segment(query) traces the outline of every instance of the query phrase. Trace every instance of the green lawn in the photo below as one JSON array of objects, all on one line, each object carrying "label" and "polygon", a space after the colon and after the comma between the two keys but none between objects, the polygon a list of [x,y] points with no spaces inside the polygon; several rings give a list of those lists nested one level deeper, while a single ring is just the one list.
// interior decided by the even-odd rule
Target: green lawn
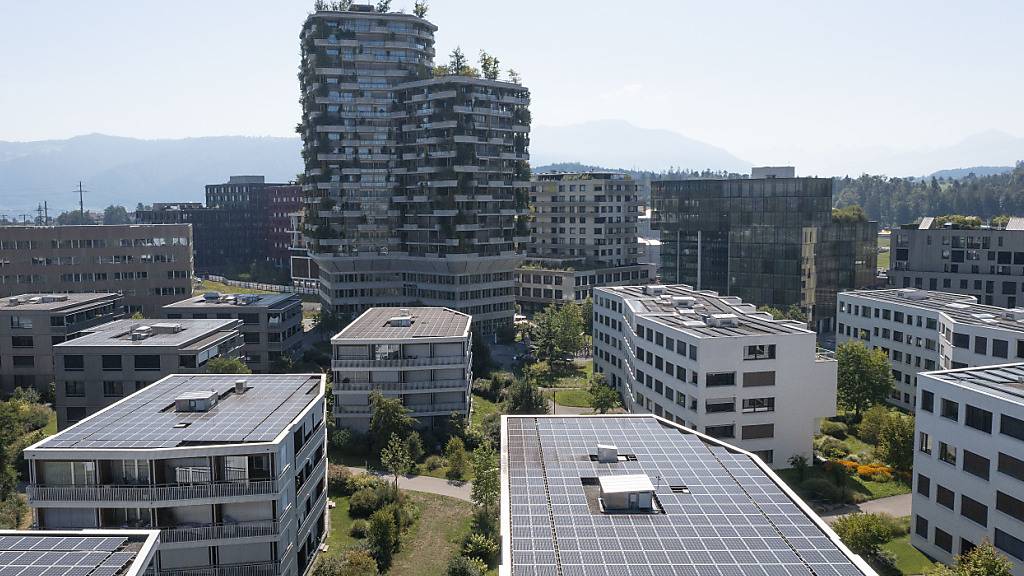
[{"label": "green lawn", "polygon": [[542,387],[574,388],[587,387],[592,376],[592,361],[579,361],[569,364],[557,364],[553,367],[546,361],[541,361],[531,365],[538,375],[538,384]]},{"label": "green lawn", "polygon": [[388,576],[444,576],[449,558],[459,547],[471,530],[473,505],[464,501],[432,494],[408,491],[404,493],[415,502],[420,510],[420,518],[402,539],[403,547],[395,557],[392,567],[388,572]]},{"label": "green lawn", "polygon": [[[878,252],[877,267],[887,269],[889,268],[890,260],[890,251]],[[878,239],[878,247],[890,247],[890,237],[880,237]]]},{"label": "green lawn", "polygon": [[498,405],[485,398],[474,393],[472,400],[471,426],[476,427],[480,427],[486,418],[492,414],[500,413],[500,409]]},{"label": "green lawn", "polygon": [[[855,477],[848,478],[847,488],[853,494],[856,501],[864,501],[909,493],[910,486],[895,480],[883,483],[865,480]],[[793,490],[803,498],[810,499],[810,495],[803,491],[800,486],[800,482],[794,469],[782,469],[775,471]],[[805,481],[812,478],[824,478],[829,481],[831,479],[822,468],[815,467],[807,469]]]},{"label": "green lawn", "polygon": [[909,535],[904,535],[883,545],[882,548],[892,554],[896,560],[896,565],[901,574],[906,575],[912,575],[923,574],[932,568],[934,564],[922,553],[911,545]]},{"label": "green lawn", "polygon": [[329,554],[339,554],[349,547],[357,543],[356,539],[349,535],[349,531],[354,520],[349,517],[349,497],[333,495],[330,499],[335,503],[336,507],[329,511],[330,521],[330,531],[328,535],[327,542],[329,546]]},{"label": "green lawn", "polygon": [[205,292],[214,291],[225,293],[245,293],[258,294],[273,293],[269,291],[246,288],[228,285],[223,283],[209,280],[204,280],[193,291],[194,294],[201,294]]},{"label": "green lawn", "polygon": [[57,420],[56,413],[53,411],[50,412],[48,423],[43,429],[44,434],[48,437],[56,434],[57,430]]},{"label": "green lawn", "polygon": [[563,406],[587,408],[591,406],[592,395],[586,389],[568,389],[566,390],[557,390],[555,394],[555,399],[558,404]]}]

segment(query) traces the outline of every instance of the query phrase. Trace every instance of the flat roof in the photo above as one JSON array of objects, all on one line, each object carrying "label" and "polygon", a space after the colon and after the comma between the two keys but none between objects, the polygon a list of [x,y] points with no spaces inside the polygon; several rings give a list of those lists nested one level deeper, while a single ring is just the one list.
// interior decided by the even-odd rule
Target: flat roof
[{"label": "flat roof", "polygon": [[158,530],[134,530],[86,529],[82,530],[34,530],[28,531],[0,530],[0,574],[10,576],[141,576],[150,563],[154,554],[159,534]]},{"label": "flat roof", "polygon": [[[21,311],[25,310],[40,311],[62,311],[97,303],[103,300],[121,298],[121,294],[113,293],[30,293],[0,298],[0,311]],[[16,298],[20,302],[16,304],[12,303]]]},{"label": "flat roof", "polygon": [[[841,543],[840,538],[755,456],[652,415],[619,415],[615,416],[504,416],[502,422],[502,498],[503,576],[558,574],[585,576],[685,574],[697,576],[724,575],[750,576],[827,574],[833,576],[877,576],[873,570]],[[599,477],[637,475],[649,477],[654,485],[657,512],[601,513],[590,508],[584,486]],[[636,457],[610,464],[596,462],[597,444],[614,444],[620,453]]]},{"label": "flat roof", "polygon": [[[160,320],[146,319],[142,320],[128,319],[121,319],[90,328],[84,331],[82,336],[57,344],[54,348],[67,348],[89,346],[180,347],[234,328],[241,325],[238,319],[186,319]],[[147,338],[132,340],[132,332],[144,327],[155,328]],[[183,328],[179,332],[161,331],[159,327],[179,325]]]},{"label": "flat roof", "polygon": [[[352,340],[356,341],[402,339],[460,337],[468,336],[472,319],[470,315],[443,307],[378,307],[367,310],[332,338],[332,342],[336,340]],[[391,326],[388,319],[408,315],[412,317],[411,326]]]},{"label": "flat roof", "polygon": [[[165,448],[214,444],[237,444],[272,441],[290,425],[322,392],[322,374],[264,374],[229,375],[195,374],[191,375],[170,375],[27,449],[122,449]],[[175,410],[175,400],[191,393],[212,391],[218,394],[218,402],[206,412],[179,412]],[[240,379],[246,380],[246,393],[235,394],[235,382]]]},{"label": "flat roof", "polygon": [[[699,337],[718,337],[785,334],[811,334],[812,332],[799,322],[773,319],[768,313],[758,311],[754,305],[742,302],[739,297],[721,296],[712,291],[696,290],[689,286],[681,285],[656,285],[663,293],[658,296],[646,294],[644,286],[630,286],[600,287],[595,289],[596,293],[605,292],[617,295],[623,298],[636,317],[650,320],[670,328]],[[710,326],[704,319],[717,314],[731,314],[737,317],[737,326]],[[695,298],[695,306],[691,308],[677,307],[671,297]]]},{"label": "flat roof", "polygon": [[[893,304],[907,307],[940,312],[961,324],[984,326],[1020,332],[1024,332],[1024,309],[1011,309],[977,303],[976,297],[969,295],[907,288],[903,289],[863,290],[843,292],[838,296],[853,296],[870,299],[877,302]],[[1012,311],[1023,320],[1015,320],[1011,317],[1006,317],[1007,313]]]},{"label": "flat roof", "polygon": [[[272,308],[289,300],[298,300],[299,296],[294,293],[270,293],[254,294],[232,293],[218,293],[221,298],[208,300],[202,295],[197,295],[163,306],[164,309],[173,308],[223,308],[240,309],[262,307]],[[234,300],[224,300],[228,296],[234,296]],[[239,304],[239,301],[246,301],[246,304]]]},{"label": "flat roof", "polygon": [[1000,397],[1008,401],[1024,405],[1024,363],[1014,363],[979,367],[926,372],[922,374],[936,380],[975,390],[989,393],[994,392]]}]

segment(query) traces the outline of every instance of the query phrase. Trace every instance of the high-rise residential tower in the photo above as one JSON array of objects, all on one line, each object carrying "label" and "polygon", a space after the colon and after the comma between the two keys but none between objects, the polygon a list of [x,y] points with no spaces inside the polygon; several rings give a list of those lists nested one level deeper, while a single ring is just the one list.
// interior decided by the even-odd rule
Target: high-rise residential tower
[{"label": "high-rise residential tower", "polygon": [[300,75],[303,115],[299,129],[303,137],[305,218],[304,223],[308,251],[319,268],[320,296],[330,312],[347,319],[373,306],[442,305],[472,315],[477,331],[490,332],[511,324],[514,312],[514,271],[520,260],[517,244],[528,236],[525,220],[529,183],[528,153],[529,91],[519,84],[463,75],[434,76],[433,24],[412,14],[379,13],[366,5],[353,5],[348,11],[318,11],[307,18],[301,34],[302,60]]}]

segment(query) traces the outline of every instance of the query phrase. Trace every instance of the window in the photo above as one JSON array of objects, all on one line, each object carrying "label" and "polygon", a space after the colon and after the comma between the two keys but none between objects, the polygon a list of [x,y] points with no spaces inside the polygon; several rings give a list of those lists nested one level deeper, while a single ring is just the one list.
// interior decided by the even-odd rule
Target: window
[{"label": "window", "polygon": [[65,371],[84,371],[84,355],[67,355],[63,357],[63,365]]},{"label": "window", "polygon": [[934,408],[934,394],[929,391],[921,390],[921,404],[920,408],[925,411],[929,412],[933,412]]},{"label": "window", "polygon": [[926,518],[919,516],[915,516],[915,531],[917,535],[927,540],[928,536],[928,521]]},{"label": "window", "polygon": [[936,498],[937,503],[952,510],[955,508],[955,493],[942,485],[937,485]]},{"label": "window", "polygon": [[118,371],[122,370],[122,355],[102,355],[102,371]]},{"label": "window", "polygon": [[722,425],[720,426],[709,426],[705,427],[705,433],[709,436],[720,439],[730,439],[735,437],[734,425]]},{"label": "window", "polygon": [[775,412],[775,397],[767,397],[765,398],[751,398],[742,400],[742,413],[763,412]]},{"label": "window", "polygon": [[65,412],[68,425],[76,423],[86,417],[86,407],[68,407]]},{"label": "window", "polygon": [[988,480],[990,472],[990,463],[989,459],[974,453],[965,449],[963,452],[963,470],[982,479]]},{"label": "window", "polygon": [[160,355],[136,355],[134,358],[134,367],[136,371],[160,371]]},{"label": "window", "polygon": [[997,470],[1001,473],[1024,482],[1024,461],[1004,453],[1000,452],[998,456],[997,466]]},{"label": "window", "polygon": [[992,344],[992,356],[1000,358],[1008,358],[1008,342],[1005,340],[993,339]]},{"label": "window", "polygon": [[930,498],[930,478],[922,474],[917,474],[917,492],[925,497]]},{"label": "window", "polygon": [[85,397],[85,389],[84,382],[80,381],[65,381],[65,397]]},{"label": "window", "polygon": [[708,400],[705,405],[705,413],[735,412],[735,404],[734,400],[730,399],[728,400]]},{"label": "window", "polygon": [[756,425],[747,425],[742,427],[742,435],[741,439],[746,440],[755,439],[770,438],[774,438],[774,424],[760,424]]},{"label": "window", "polygon": [[965,495],[961,494],[961,515],[969,519],[982,526],[987,526],[987,506]]},{"label": "window", "polygon": [[1001,550],[1018,559],[1024,560],[1024,541],[1021,540],[995,527],[994,541],[994,545]]},{"label": "window", "polygon": [[34,340],[32,336],[11,336],[12,347],[17,348],[32,348],[34,345]]},{"label": "window", "polygon": [[919,432],[919,450],[923,453],[928,454],[932,454],[932,441],[930,435],[924,432]]},{"label": "window", "polygon": [[16,367],[34,367],[34,356],[12,356],[12,365]]},{"label": "window", "polygon": [[1001,512],[1010,516],[1019,521],[1024,522],[1024,501],[1005,493],[997,490],[996,509]]},{"label": "window", "polygon": [[958,422],[959,416],[959,403],[946,399],[941,399],[941,416]]},{"label": "window", "polygon": [[992,427],[992,412],[968,404],[966,405],[965,422],[966,426],[979,430],[991,435]]},{"label": "window", "polygon": [[123,386],[122,381],[103,381],[103,393],[104,397],[119,397],[124,395]]},{"label": "window", "polygon": [[952,536],[948,533],[936,527],[935,529],[934,540],[935,545],[944,550],[952,554]]},{"label": "window", "polygon": [[752,345],[746,346],[744,354],[744,360],[774,359],[776,356],[776,345],[772,344],[761,344],[759,345]]},{"label": "window", "polygon": [[762,461],[768,464],[772,464],[774,459],[774,451],[769,449],[770,450],[761,450],[752,452],[755,456],[759,457]]},{"label": "window", "polygon": [[954,333],[952,340],[954,347],[961,348],[965,348],[965,349],[970,347],[970,336],[966,334]]},{"label": "window", "polygon": [[940,442],[939,451],[939,459],[942,461],[955,466],[957,458],[956,448],[944,442]]},{"label": "window", "polygon": [[260,343],[260,333],[256,332],[250,333],[243,333],[243,339],[244,343],[249,344],[256,344]]},{"label": "window", "polygon": [[1019,440],[1024,440],[1024,421],[1002,413],[1000,420],[1000,432],[1005,435],[1015,438]]},{"label": "window", "polygon": [[987,337],[976,336],[975,339],[974,352],[982,355],[986,355],[988,350],[987,341]]},{"label": "window", "polygon": [[706,375],[705,382],[706,387],[735,386],[735,372],[728,372],[726,373],[709,373]]},{"label": "window", "polygon": [[775,371],[759,371],[757,372],[745,372],[742,376],[742,386],[746,387],[775,386]]}]

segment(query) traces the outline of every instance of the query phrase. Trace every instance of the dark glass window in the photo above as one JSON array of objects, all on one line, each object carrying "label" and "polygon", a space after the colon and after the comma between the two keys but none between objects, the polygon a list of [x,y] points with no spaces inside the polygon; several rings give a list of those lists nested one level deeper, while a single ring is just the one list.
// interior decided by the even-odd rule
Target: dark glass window
[{"label": "dark glass window", "polygon": [[1024,482],[1024,461],[1004,453],[1000,452],[998,456],[997,469],[999,472]]},{"label": "dark glass window", "polygon": [[742,440],[768,438],[772,438],[774,435],[774,424],[759,424],[757,425],[748,425],[742,427]]},{"label": "dark glass window", "polygon": [[920,408],[928,412],[933,412],[934,408],[934,395],[931,391],[921,390],[921,404]]},{"label": "dark glass window", "polygon": [[103,381],[103,395],[106,397],[119,397],[124,395],[123,383],[120,381]]},{"label": "dark glass window", "polygon": [[1024,541],[1021,540],[995,527],[994,545],[1001,550],[1014,557],[1020,560],[1024,560]]},{"label": "dark glass window", "polygon": [[992,344],[992,356],[1002,358],[1008,358],[1008,342],[1005,340],[993,339]]},{"label": "dark glass window", "polygon": [[63,358],[64,370],[69,371],[80,371],[84,370],[84,355],[65,355]]},{"label": "dark glass window", "polygon": [[955,506],[955,493],[942,485],[937,485],[936,496],[936,502],[941,505],[953,510]]},{"label": "dark glass window", "polygon": [[941,399],[941,416],[955,421],[959,419],[959,403],[946,399]]},{"label": "dark glass window", "polygon": [[731,386],[735,385],[735,372],[728,372],[726,373],[710,373],[706,374],[705,382],[707,387]]},{"label": "dark glass window", "polygon": [[102,355],[102,370],[107,371],[118,371],[122,370],[122,355]]},{"label": "dark glass window", "polygon": [[963,470],[978,477],[988,480],[990,472],[990,463],[989,459],[964,449],[963,454]]},{"label": "dark glass window", "polygon": [[996,507],[997,510],[1014,518],[1019,521],[1024,522],[1024,501],[1005,493],[997,490]]},{"label": "dark glass window", "polygon": [[17,348],[30,348],[34,346],[34,338],[31,336],[11,336],[12,347]]},{"label": "dark glass window", "polygon": [[944,442],[939,442],[939,459],[947,463],[956,466],[957,454],[956,448]]},{"label": "dark glass window", "polygon": [[988,513],[987,506],[965,495],[961,494],[961,515],[973,521],[982,526],[987,526],[987,515]]},{"label": "dark glass window", "polygon": [[934,542],[936,546],[948,552],[952,553],[952,536],[948,533],[936,527],[934,531]]},{"label": "dark glass window", "polygon": [[722,439],[730,439],[735,437],[734,425],[722,425],[720,426],[709,426],[705,427],[705,433],[712,437]]},{"label": "dark glass window", "polygon": [[930,498],[930,478],[922,474],[917,474],[917,492],[922,495]]},{"label": "dark glass window", "polygon": [[952,341],[954,346],[960,348],[970,348],[970,336],[966,334],[954,333]]},{"label": "dark glass window", "polygon": [[990,434],[992,430],[992,426],[993,416],[992,412],[967,404],[965,414],[965,425],[970,427]]},{"label": "dark glass window", "polygon": [[1024,440],[1024,421],[1002,413],[1000,421],[1000,432],[1005,435],[1021,440]]},{"label": "dark glass window", "polygon": [[84,397],[85,393],[85,389],[84,382],[80,381],[65,381],[65,395],[68,397]]},{"label": "dark glass window", "polygon": [[918,515],[915,518],[915,531],[917,535],[927,540],[928,536],[928,520]]},{"label": "dark glass window", "polygon": [[134,367],[136,371],[156,371],[160,370],[160,355],[136,355],[134,358]]}]

